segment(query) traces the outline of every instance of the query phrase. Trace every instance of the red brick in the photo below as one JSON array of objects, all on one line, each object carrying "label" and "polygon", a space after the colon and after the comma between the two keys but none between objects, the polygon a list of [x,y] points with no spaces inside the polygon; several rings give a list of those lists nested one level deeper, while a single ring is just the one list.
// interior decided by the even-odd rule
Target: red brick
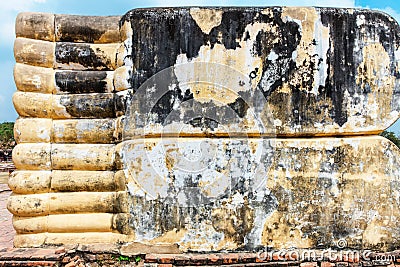
[{"label": "red brick", "polygon": [[63,258],[61,262],[63,263],[67,263],[71,261],[71,258],[68,256],[67,256]]},{"label": "red brick", "polygon": [[174,258],[174,263],[177,265],[186,265],[191,264],[191,254],[184,254],[180,255],[175,255]]},{"label": "red brick", "polygon": [[342,261],[347,262],[353,263],[355,262],[359,262],[359,256],[360,255],[351,253],[349,254],[343,254],[342,257]]},{"label": "red brick", "polygon": [[66,267],[75,267],[76,265],[74,261],[73,261],[69,262],[69,263],[64,266]]},{"label": "red brick", "polygon": [[316,262],[304,262],[300,264],[300,267],[318,267],[318,263]]},{"label": "red brick", "polygon": [[244,263],[251,262],[255,262],[257,257],[257,254],[253,253],[241,253],[240,252],[239,257],[240,262]]},{"label": "red brick", "polygon": [[4,254],[3,252],[0,258],[0,260],[12,260],[14,258],[15,254],[12,252],[5,252]]},{"label": "red brick", "polygon": [[282,256],[280,252],[275,252],[272,254],[272,258],[274,261],[278,261],[283,259],[285,257],[283,256]]},{"label": "red brick", "polygon": [[285,254],[285,258],[286,260],[295,261],[299,260],[299,253],[297,253],[294,251],[289,251]]},{"label": "red brick", "polygon": [[221,261],[220,257],[216,254],[209,254],[208,257],[208,261],[211,263],[215,264]]},{"label": "red brick", "polygon": [[336,262],[336,267],[348,267],[349,263],[348,265],[348,262]]},{"label": "red brick", "polygon": [[158,259],[158,257],[156,255],[152,254],[146,254],[145,257],[145,262],[148,263],[157,263]]},{"label": "red brick", "polygon": [[256,254],[256,262],[268,262],[273,260],[272,257],[272,253],[267,251],[263,252],[260,252]]},{"label": "red brick", "polygon": [[35,249],[34,253],[31,255],[31,259],[38,260],[43,260],[47,258],[45,257],[53,254],[54,256],[54,249]]},{"label": "red brick", "polygon": [[264,263],[269,261],[268,257],[266,257],[262,255],[260,256],[262,257],[256,257],[255,262],[258,263]]},{"label": "red brick", "polygon": [[206,265],[209,259],[209,255],[207,254],[192,254],[190,258],[191,262],[196,265]]},{"label": "red brick", "polygon": [[56,254],[64,254],[66,251],[64,247],[60,247],[58,248],[53,252]]},{"label": "red brick", "polygon": [[360,261],[360,255],[355,255],[355,257],[349,257],[349,262],[352,263],[359,263]]},{"label": "red brick", "polygon": [[20,267],[29,266],[56,266],[56,263],[58,262],[52,261],[3,261],[5,262],[0,262],[0,264],[4,264],[2,265],[0,265],[1,266],[16,266]]},{"label": "red brick", "polygon": [[170,264],[174,263],[174,255],[172,254],[155,254],[157,257],[157,262],[163,264]]},{"label": "red brick", "polygon": [[239,262],[239,254],[235,253],[225,253],[221,254],[222,263],[225,264],[234,264]]},{"label": "red brick", "polygon": [[321,262],[321,267],[333,267],[336,265],[334,263],[328,262]]}]

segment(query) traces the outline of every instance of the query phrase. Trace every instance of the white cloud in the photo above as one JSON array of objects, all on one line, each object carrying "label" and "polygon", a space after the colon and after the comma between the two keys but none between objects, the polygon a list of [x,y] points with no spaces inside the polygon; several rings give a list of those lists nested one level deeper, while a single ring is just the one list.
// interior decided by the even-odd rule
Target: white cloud
[{"label": "white cloud", "polygon": [[5,0],[1,0],[0,3],[0,41],[2,45],[12,46],[15,36],[15,19],[18,13],[24,11],[28,11],[33,8],[37,4],[42,4],[46,2],[46,0],[17,0],[13,1]]},{"label": "white cloud", "polygon": [[17,12],[29,10],[33,6],[37,3],[44,3],[47,1],[45,0],[17,0],[13,1],[1,1],[0,4],[0,9],[2,13],[4,12],[15,11]]}]

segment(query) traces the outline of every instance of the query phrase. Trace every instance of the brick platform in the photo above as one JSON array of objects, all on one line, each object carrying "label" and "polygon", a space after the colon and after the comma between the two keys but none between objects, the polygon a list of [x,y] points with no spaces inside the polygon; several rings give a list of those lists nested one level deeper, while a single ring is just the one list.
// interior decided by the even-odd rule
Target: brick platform
[{"label": "brick platform", "polygon": [[[361,258],[345,255],[344,251],[336,251],[341,257],[334,259],[327,257],[320,257],[322,251],[318,251],[314,258],[304,259],[293,259],[293,252],[281,253],[276,252],[264,254],[260,253],[224,253],[202,254],[146,254],[132,255],[128,253],[124,255],[118,246],[105,245],[103,250],[100,245],[92,246],[78,246],[67,248],[62,247],[47,249],[25,249],[17,248],[0,250],[0,266],[107,266],[150,266],[154,267],[177,266],[272,266],[287,267],[291,266],[308,267],[336,267],[375,266],[387,266],[396,267],[400,266],[400,251],[396,251],[389,253],[380,253],[368,252],[367,258]],[[105,250],[112,251],[107,253]]]}]

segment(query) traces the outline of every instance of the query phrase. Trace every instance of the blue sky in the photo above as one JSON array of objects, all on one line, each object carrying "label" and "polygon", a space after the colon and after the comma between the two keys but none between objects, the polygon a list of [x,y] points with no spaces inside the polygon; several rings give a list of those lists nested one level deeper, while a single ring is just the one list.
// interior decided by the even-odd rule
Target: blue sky
[{"label": "blue sky", "polygon": [[[0,122],[9,121],[15,121],[17,116],[12,104],[12,95],[16,90],[13,79],[13,67],[15,63],[13,56],[14,26],[15,18],[18,13],[23,11],[44,12],[63,14],[98,15],[122,15],[131,9],[141,7],[164,6],[267,6],[281,5],[290,6],[316,6],[339,7],[354,7],[379,9],[388,13],[400,22],[400,1],[396,0],[375,1],[367,0],[328,0],[324,1],[318,0],[267,0],[263,1],[233,0],[148,0],[144,1],[140,0],[137,1],[127,0],[23,0],[0,0],[0,108]],[[400,134],[400,120],[388,129]]]}]

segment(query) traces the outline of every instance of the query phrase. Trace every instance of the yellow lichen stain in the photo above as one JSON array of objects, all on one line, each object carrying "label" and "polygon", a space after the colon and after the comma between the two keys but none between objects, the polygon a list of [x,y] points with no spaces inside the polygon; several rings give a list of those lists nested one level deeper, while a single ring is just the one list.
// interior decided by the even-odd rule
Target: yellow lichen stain
[{"label": "yellow lichen stain", "polygon": [[391,238],[391,232],[387,230],[386,231],[385,226],[379,218],[374,218],[370,223],[369,221],[368,225],[364,231],[362,237],[363,243],[365,247],[378,246],[382,244],[387,243],[386,239],[387,240]]},{"label": "yellow lichen stain", "polygon": [[[117,53],[117,51],[121,44],[117,43],[115,44],[89,44],[90,50],[91,48],[94,53],[92,58],[96,58],[96,60],[100,61],[109,68],[114,69],[118,68],[115,56]],[[105,67],[100,67],[103,68]]]},{"label": "yellow lichen stain", "polygon": [[253,229],[254,225],[254,220],[255,216],[253,208],[250,207],[246,200],[244,204],[235,208],[232,208],[227,205],[221,205],[221,207],[212,210],[212,226],[216,231],[224,233],[224,238],[225,242],[232,242],[239,246],[243,246],[245,236]]},{"label": "yellow lichen stain", "polygon": [[122,25],[120,27],[120,38],[123,42],[124,41],[132,37],[133,33],[133,30],[130,22],[126,21],[124,21]]},{"label": "yellow lichen stain", "polygon": [[286,82],[284,82],[277,90],[278,93],[282,93],[289,94],[291,93],[291,89],[288,83]]},{"label": "yellow lichen stain", "polygon": [[97,42],[98,43],[111,43],[116,41],[116,37],[118,36],[119,38],[120,34],[121,33],[114,31],[116,30],[107,30],[102,34]]},{"label": "yellow lichen stain", "polygon": [[[214,250],[219,251],[224,250],[233,251],[237,249],[238,247],[237,243],[232,240],[228,238],[225,238],[218,242],[215,247],[210,250]],[[214,244],[213,245],[214,247]]]},{"label": "yellow lichen stain", "polygon": [[274,211],[268,218],[265,222],[261,241],[262,245],[279,249],[296,247],[294,248],[309,248],[314,246],[314,242],[310,239],[302,236],[302,232],[293,225],[293,223],[290,223],[285,216],[285,214],[278,211]]},{"label": "yellow lichen stain", "polygon": [[[303,114],[307,118],[312,118],[312,122],[308,123],[303,123],[301,126],[301,132],[304,133],[316,134],[323,135],[323,130],[328,127],[325,125],[335,125],[334,121],[331,117],[329,113],[333,108],[332,100],[329,98],[319,98],[313,94],[308,94],[308,106],[303,108],[301,111],[297,110],[293,115],[294,108],[292,100],[292,92],[289,83],[284,83],[276,90],[272,92],[268,100],[268,105],[266,105],[261,115],[264,126],[268,129],[275,129],[275,134],[285,136],[295,136],[298,130],[295,125],[291,122],[296,114]],[[268,116],[280,121],[282,123],[278,124],[263,118],[264,114],[272,114]],[[331,132],[327,131],[329,133],[335,132],[337,130],[332,130]]]},{"label": "yellow lichen stain", "polygon": [[257,141],[249,140],[248,143],[250,149],[252,154],[255,154],[256,153],[257,149],[259,146],[259,142]]},{"label": "yellow lichen stain", "polygon": [[205,34],[209,34],[214,27],[216,27],[221,24],[223,12],[222,10],[207,8],[191,8],[190,10],[190,14],[197,24]]},{"label": "yellow lichen stain", "polygon": [[295,172],[288,172],[280,170],[272,170],[270,169],[267,174],[268,179],[267,180],[267,187],[270,188],[276,188],[278,185],[286,190],[290,190],[294,188],[293,187],[291,183],[290,178],[297,174],[293,173]]},{"label": "yellow lichen stain", "polygon": [[168,170],[168,171],[172,171],[174,167],[174,166],[177,162],[177,153],[179,153],[179,148],[173,147],[171,148],[167,148],[165,152],[165,160],[166,166]]},{"label": "yellow lichen stain", "polygon": [[146,151],[150,151],[158,144],[155,142],[145,142],[144,145],[144,147]]},{"label": "yellow lichen stain", "polygon": [[[357,74],[356,83],[364,89],[368,86],[371,91],[368,95],[368,102],[366,118],[366,124],[374,124],[378,118],[387,118],[391,112],[391,105],[392,95],[395,84],[396,77],[391,75],[390,57],[381,43],[374,43],[365,46],[362,51],[363,53],[363,60],[357,69]],[[358,109],[356,110],[350,110],[351,114],[359,111]]]}]

